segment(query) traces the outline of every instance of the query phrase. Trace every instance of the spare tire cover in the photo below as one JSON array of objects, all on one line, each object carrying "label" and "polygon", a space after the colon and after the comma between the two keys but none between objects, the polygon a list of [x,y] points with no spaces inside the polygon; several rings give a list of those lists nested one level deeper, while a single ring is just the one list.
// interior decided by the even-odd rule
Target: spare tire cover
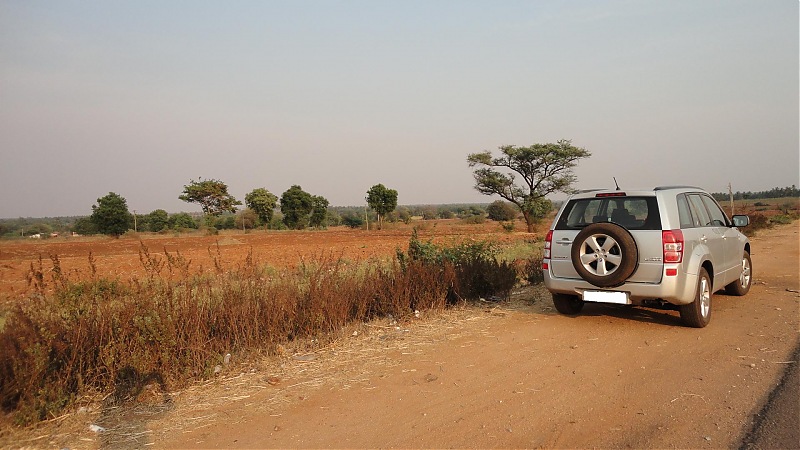
[{"label": "spare tire cover", "polygon": [[585,280],[593,285],[600,287],[615,287],[621,285],[633,274],[637,267],[639,258],[636,243],[629,231],[614,223],[603,222],[592,224],[586,227],[578,234],[573,242],[571,250],[571,259],[576,272]]}]

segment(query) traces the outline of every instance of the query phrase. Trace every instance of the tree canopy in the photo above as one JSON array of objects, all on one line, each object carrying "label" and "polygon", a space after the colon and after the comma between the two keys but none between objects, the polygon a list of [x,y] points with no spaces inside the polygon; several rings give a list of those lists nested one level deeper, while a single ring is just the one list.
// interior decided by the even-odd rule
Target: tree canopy
[{"label": "tree canopy", "polygon": [[[534,224],[542,217],[542,211],[547,204],[542,202],[546,195],[557,192],[569,193],[576,178],[572,171],[580,159],[590,157],[591,153],[583,148],[573,146],[570,140],[561,140],[556,143],[536,144],[526,147],[520,147],[511,145],[498,147],[503,155],[495,158],[490,151],[470,154],[467,158],[470,167],[475,167],[473,174],[476,181],[475,189],[485,195],[497,195],[519,207],[526,221],[528,231],[532,233]],[[521,184],[515,183],[518,175],[521,179]]]},{"label": "tree canopy", "polygon": [[341,223],[351,228],[358,228],[362,227],[364,223],[364,219],[359,215],[351,212],[347,212],[346,214],[342,215]]},{"label": "tree canopy", "polygon": [[198,225],[192,217],[187,213],[183,212],[174,214],[169,217],[169,228],[178,230],[183,229],[194,229],[198,228]]},{"label": "tree canopy", "polygon": [[246,230],[249,229],[253,229],[255,226],[259,217],[256,212],[249,208],[245,208],[237,213],[234,219],[234,226],[238,229]]},{"label": "tree canopy", "polygon": [[243,204],[229,194],[227,185],[221,181],[213,179],[205,180],[199,179],[193,180],[189,184],[184,186],[183,192],[178,199],[191,203],[199,203],[205,215],[218,216],[225,212],[235,213],[237,206]]},{"label": "tree canopy", "polygon": [[280,199],[280,209],[283,216],[283,223],[290,229],[302,229],[309,225],[309,218],[314,206],[313,196],[302,190],[301,186],[294,185],[283,193]]},{"label": "tree canopy", "polygon": [[169,215],[165,210],[161,209],[157,209],[148,214],[147,218],[149,230],[153,232],[158,232],[163,230],[169,227]]},{"label": "tree canopy", "polygon": [[321,196],[312,196],[312,210],[310,215],[309,224],[310,226],[318,228],[323,228],[327,227],[327,215],[329,203],[328,200]]},{"label": "tree canopy", "polygon": [[90,235],[98,233],[97,227],[93,221],[91,216],[87,217],[82,217],[77,219],[72,227],[72,231],[80,235]]},{"label": "tree canopy", "polygon": [[517,217],[519,209],[514,205],[508,202],[501,200],[496,200],[487,206],[486,210],[488,218],[495,221],[512,221]]},{"label": "tree canopy", "polygon": [[386,188],[383,184],[378,184],[371,187],[367,192],[366,200],[369,207],[376,211],[378,219],[378,229],[382,228],[383,221],[386,215],[394,211],[397,206],[398,191]]},{"label": "tree canopy", "polygon": [[132,217],[128,209],[126,200],[119,195],[113,192],[109,192],[109,194],[103,197],[97,199],[97,204],[92,206],[92,212],[90,219],[99,233],[106,234],[118,237],[126,232],[130,227],[132,223]]},{"label": "tree canopy", "polygon": [[257,188],[245,195],[245,205],[254,212],[265,226],[269,225],[272,219],[274,211],[277,205],[278,198],[273,194],[264,188]]}]

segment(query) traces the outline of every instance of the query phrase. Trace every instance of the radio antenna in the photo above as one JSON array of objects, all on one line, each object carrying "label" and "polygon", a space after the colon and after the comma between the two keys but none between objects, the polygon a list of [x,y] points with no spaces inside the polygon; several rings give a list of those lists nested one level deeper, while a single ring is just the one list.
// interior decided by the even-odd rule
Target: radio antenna
[{"label": "radio antenna", "polygon": [[618,192],[620,189],[620,188],[615,177],[612,177],[615,183],[616,189]]}]

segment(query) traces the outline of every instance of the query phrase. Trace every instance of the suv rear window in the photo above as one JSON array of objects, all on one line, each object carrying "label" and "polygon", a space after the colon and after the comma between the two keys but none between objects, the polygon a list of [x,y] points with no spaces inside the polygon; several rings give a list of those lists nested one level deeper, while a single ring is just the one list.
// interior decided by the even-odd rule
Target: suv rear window
[{"label": "suv rear window", "polygon": [[579,230],[593,223],[606,222],[612,222],[631,230],[661,230],[661,222],[656,197],[604,197],[600,198],[593,198],[573,199],[566,206],[555,226],[555,230]]}]

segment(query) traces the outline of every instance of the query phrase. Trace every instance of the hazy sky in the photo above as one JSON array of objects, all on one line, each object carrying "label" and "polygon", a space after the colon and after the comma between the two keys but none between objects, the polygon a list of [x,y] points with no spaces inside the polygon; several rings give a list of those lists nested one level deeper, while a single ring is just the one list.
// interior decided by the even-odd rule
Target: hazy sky
[{"label": "hazy sky", "polygon": [[341,1],[137,1],[0,0],[0,217],[88,215],[97,199],[112,191],[126,198],[130,210],[200,211],[198,206],[177,200],[185,184],[200,177],[223,180],[237,199],[260,186],[279,196],[294,183],[337,206],[364,204],[365,191],[378,182],[399,191],[399,204],[428,204],[494,201],[476,191],[466,155],[504,145],[528,145],[567,139],[593,153],[577,167],[578,188],[613,187],[613,176],[626,188],[673,184],[695,184],[712,191],[766,189],[799,183],[798,0],[545,1],[389,0]]}]

